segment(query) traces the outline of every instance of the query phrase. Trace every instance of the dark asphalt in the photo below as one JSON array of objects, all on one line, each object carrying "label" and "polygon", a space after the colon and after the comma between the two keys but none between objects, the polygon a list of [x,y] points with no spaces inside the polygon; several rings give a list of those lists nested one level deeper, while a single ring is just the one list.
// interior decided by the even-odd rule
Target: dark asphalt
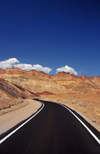
[{"label": "dark asphalt", "polygon": [[[44,109],[29,122],[10,137],[0,145],[0,154],[100,154],[100,146],[96,141],[82,125],[68,110],[61,106],[57,104],[50,102],[42,101],[45,105]],[[82,118],[81,118],[96,135],[100,140],[100,133],[89,124]],[[11,130],[1,136],[0,135],[0,139],[9,133]]]}]

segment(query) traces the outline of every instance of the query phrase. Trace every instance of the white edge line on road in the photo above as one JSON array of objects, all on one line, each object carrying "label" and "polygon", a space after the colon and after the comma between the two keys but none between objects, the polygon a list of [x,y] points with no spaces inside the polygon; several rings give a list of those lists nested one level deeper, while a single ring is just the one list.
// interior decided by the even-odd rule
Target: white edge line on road
[{"label": "white edge line on road", "polygon": [[[98,143],[100,144],[100,141],[96,135],[83,123],[69,108],[66,108],[68,107],[60,103],[54,102],[52,102],[58,104],[64,107],[65,108],[75,116],[79,121],[87,130]],[[81,116],[79,113],[78,114]],[[75,112],[76,112],[76,111],[75,110]]]},{"label": "white edge line on road", "polygon": [[[72,111],[68,108],[66,108],[68,107],[63,105],[59,103],[57,104],[59,104],[71,112],[80,122],[87,130],[94,138],[100,145],[100,141],[96,135],[83,123]],[[80,116],[81,116],[81,115],[80,114]]]},{"label": "white edge line on road", "polygon": [[41,110],[39,110],[31,117],[22,124],[17,128],[10,133],[2,139],[0,141],[0,145],[2,143],[8,138],[12,135],[22,127],[27,123],[33,118],[44,108],[44,103],[42,103],[43,105],[40,109]]}]

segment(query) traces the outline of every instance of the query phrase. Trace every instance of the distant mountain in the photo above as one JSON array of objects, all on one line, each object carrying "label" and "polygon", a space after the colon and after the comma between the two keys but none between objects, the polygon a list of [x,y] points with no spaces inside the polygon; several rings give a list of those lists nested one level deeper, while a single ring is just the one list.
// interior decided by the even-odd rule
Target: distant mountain
[{"label": "distant mountain", "polygon": [[14,85],[16,85],[23,88],[33,92],[36,93],[41,93],[45,91],[47,92],[56,93],[66,93],[70,91],[77,92],[85,92],[96,91],[100,90],[100,76],[88,77],[84,75],[80,76],[77,76],[73,74],[62,72],[57,73],[59,74],[53,75],[49,75],[43,72],[39,72],[35,70],[26,71],[19,68],[10,68],[6,69],[0,69],[0,77],[3,79],[5,79]]}]

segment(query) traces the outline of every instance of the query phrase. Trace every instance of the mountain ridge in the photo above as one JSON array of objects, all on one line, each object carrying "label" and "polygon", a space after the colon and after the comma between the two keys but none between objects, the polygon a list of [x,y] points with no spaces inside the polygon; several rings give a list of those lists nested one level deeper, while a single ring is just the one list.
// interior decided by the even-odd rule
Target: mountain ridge
[{"label": "mountain ridge", "polygon": [[71,91],[78,92],[76,91],[85,92],[97,90],[100,90],[100,76],[87,77],[86,75],[78,76],[75,75],[68,72],[59,72],[55,75],[49,75],[43,72],[39,72],[35,70],[31,70],[29,71],[23,70],[19,68],[10,68],[6,69],[0,69],[0,77],[11,82],[12,83],[22,87],[30,91],[35,92],[41,92],[46,91],[55,93],[59,93],[64,92]]}]

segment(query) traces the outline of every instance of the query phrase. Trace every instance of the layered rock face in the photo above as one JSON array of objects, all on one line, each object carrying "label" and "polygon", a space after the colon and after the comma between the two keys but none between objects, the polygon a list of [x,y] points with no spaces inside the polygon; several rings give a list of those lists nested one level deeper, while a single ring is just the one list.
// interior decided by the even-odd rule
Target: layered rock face
[{"label": "layered rock face", "polygon": [[11,69],[1,70],[0,71],[0,77],[6,79],[10,82],[17,85],[22,87],[26,89],[36,93],[37,92],[50,91],[48,92],[58,93],[65,92],[63,93],[67,92],[66,88],[64,87],[60,84],[56,82],[51,79],[50,79],[49,75],[44,73],[45,72],[40,72],[33,70],[29,71],[25,71],[18,68],[9,68]]},{"label": "layered rock face", "polygon": [[13,104],[14,105],[18,104],[22,102],[21,100],[27,98],[37,98],[39,95],[29,91],[17,85],[13,84],[8,81],[1,78],[0,79],[0,109],[10,108]]},{"label": "layered rock face", "polygon": [[0,77],[7,80],[8,81],[14,84],[24,88],[35,93],[40,92],[40,93],[46,91],[54,93],[65,93],[70,91],[77,92],[82,92],[99,91],[100,89],[100,78],[99,76],[89,77],[89,78],[84,75],[80,76],[76,76],[73,74],[62,72],[57,73],[59,74],[53,75],[49,75],[43,72],[39,72],[35,70],[28,71],[22,70],[18,68],[9,68],[5,70],[1,69],[0,70]]},{"label": "layered rock face", "polygon": [[100,87],[100,76],[96,75],[97,76],[89,77],[89,78],[91,81]]},{"label": "layered rock face", "polygon": [[12,83],[10,83],[10,82],[0,78],[0,92],[1,90],[2,94],[5,94],[12,98],[25,98],[37,96],[38,95],[21,87]]},{"label": "layered rock face", "polygon": [[99,77],[94,80],[95,77],[92,77],[92,79],[87,77],[84,75],[80,76],[76,76],[73,74],[63,72],[59,72],[59,73],[53,76],[51,76],[51,79],[64,86],[70,91],[79,92],[87,92],[91,91],[100,90],[100,87],[98,83],[100,82],[100,78]]}]

